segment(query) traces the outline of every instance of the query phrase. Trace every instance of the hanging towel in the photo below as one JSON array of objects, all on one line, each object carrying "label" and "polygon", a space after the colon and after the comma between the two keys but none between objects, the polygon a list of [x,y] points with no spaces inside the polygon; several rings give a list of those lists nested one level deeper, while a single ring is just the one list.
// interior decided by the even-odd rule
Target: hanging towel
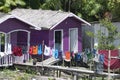
[{"label": "hanging towel", "polygon": [[57,59],[58,57],[58,50],[56,49],[52,49],[53,57]]},{"label": "hanging towel", "polygon": [[38,50],[38,46],[33,46],[33,55],[37,55]]},{"label": "hanging towel", "polygon": [[38,55],[41,55],[42,53],[42,46],[40,45],[38,45]]},{"label": "hanging towel", "polygon": [[78,53],[76,54],[75,55],[75,61],[80,61],[81,59],[81,55],[82,54]]},{"label": "hanging towel", "polygon": [[50,56],[50,47],[47,47],[45,44],[44,55],[46,56]]},{"label": "hanging towel", "polygon": [[102,54],[100,54],[99,59],[99,60],[102,64],[104,61],[104,55]]},{"label": "hanging towel", "polygon": [[55,57],[57,60],[58,56],[58,50],[56,48],[55,53]]},{"label": "hanging towel", "polygon": [[12,51],[11,44],[8,44],[7,55],[10,54],[12,54]]},{"label": "hanging towel", "polygon": [[29,54],[32,55],[33,53],[33,49],[32,45],[29,49]]},{"label": "hanging towel", "polygon": [[4,52],[0,52],[0,58],[6,55],[5,54]]}]

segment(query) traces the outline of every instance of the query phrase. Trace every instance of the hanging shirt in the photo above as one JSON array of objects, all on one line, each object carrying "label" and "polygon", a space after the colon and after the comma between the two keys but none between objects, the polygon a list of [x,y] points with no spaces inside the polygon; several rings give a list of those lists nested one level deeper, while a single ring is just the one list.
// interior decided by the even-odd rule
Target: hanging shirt
[{"label": "hanging shirt", "polygon": [[33,49],[32,45],[29,49],[29,54],[32,55],[33,53]]},{"label": "hanging shirt", "polygon": [[45,44],[44,55],[46,56],[50,56],[50,47],[47,47]]},{"label": "hanging shirt", "polygon": [[22,46],[22,53],[25,54],[27,53],[27,47],[26,46]]},{"label": "hanging shirt", "polygon": [[66,52],[65,53],[65,59],[66,61],[70,61],[71,56],[70,58],[70,52],[68,51]]},{"label": "hanging shirt", "polygon": [[22,48],[20,47],[14,47],[13,50],[13,54],[16,56],[22,56]]},{"label": "hanging shirt", "polygon": [[83,56],[83,62],[86,63],[87,63],[88,59],[87,55],[85,53]]},{"label": "hanging shirt", "polygon": [[40,44],[38,47],[38,55],[41,55],[42,53],[42,46]]},{"label": "hanging shirt", "polygon": [[37,55],[38,50],[38,46],[34,46],[32,47],[33,49],[33,55]]},{"label": "hanging shirt", "polygon": [[94,56],[93,61],[98,62],[99,62],[99,58],[100,54],[95,54],[95,58]]}]

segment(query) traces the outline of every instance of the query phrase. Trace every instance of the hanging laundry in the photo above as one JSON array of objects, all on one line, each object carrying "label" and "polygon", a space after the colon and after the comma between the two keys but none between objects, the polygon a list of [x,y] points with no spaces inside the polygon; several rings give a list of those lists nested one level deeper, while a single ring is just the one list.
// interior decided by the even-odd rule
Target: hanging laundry
[{"label": "hanging laundry", "polygon": [[75,55],[75,61],[80,61],[81,59],[81,55],[82,54],[78,53],[76,54]]},{"label": "hanging laundry", "polygon": [[33,53],[33,49],[32,45],[29,49],[29,54],[32,55]]},{"label": "hanging laundry", "polygon": [[38,45],[38,55],[41,55],[42,53],[42,46],[40,45]]},{"label": "hanging laundry", "polygon": [[97,52],[97,50],[95,49],[93,49],[92,53],[95,55]]},{"label": "hanging laundry", "polygon": [[0,58],[6,55],[5,54],[4,52],[0,52]]},{"label": "hanging laundry", "polygon": [[93,61],[98,62],[99,62],[99,58],[100,54],[95,54],[95,58],[94,56]]},{"label": "hanging laundry", "polygon": [[52,49],[53,57],[57,59],[58,57],[58,50],[56,49]]},{"label": "hanging laundry", "polygon": [[34,46],[32,47],[33,49],[33,55],[37,55],[38,50],[38,46]]},{"label": "hanging laundry", "polygon": [[55,57],[57,60],[58,56],[58,50],[56,48],[55,53]]},{"label": "hanging laundry", "polygon": [[100,62],[103,63],[104,63],[104,55],[102,54],[100,54],[99,59]]},{"label": "hanging laundry", "polygon": [[7,54],[12,54],[12,51],[11,44],[8,44],[8,48],[6,54],[9,55]]},{"label": "hanging laundry", "polygon": [[26,46],[22,46],[22,52],[23,54],[27,54],[27,47]]},{"label": "hanging laundry", "polygon": [[47,47],[45,44],[44,55],[46,56],[50,56],[50,47]]},{"label": "hanging laundry", "polygon": [[69,51],[68,51],[66,52],[65,53],[65,61],[70,61],[71,60],[71,56]]},{"label": "hanging laundry", "polygon": [[22,48],[20,47],[14,47],[13,50],[13,54],[16,56],[22,56]]},{"label": "hanging laundry", "polygon": [[58,54],[59,59],[62,59],[63,55],[62,56],[62,51],[59,51]]},{"label": "hanging laundry", "polygon": [[82,58],[84,63],[87,63],[88,59],[87,54],[83,53]]}]

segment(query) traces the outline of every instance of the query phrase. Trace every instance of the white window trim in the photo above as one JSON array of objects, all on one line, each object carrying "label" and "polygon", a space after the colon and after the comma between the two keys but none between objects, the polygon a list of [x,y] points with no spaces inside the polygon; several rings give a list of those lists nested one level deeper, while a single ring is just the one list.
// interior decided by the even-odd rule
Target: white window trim
[{"label": "white window trim", "polygon": [[11,42],[10,35],[9,38],[8,43],[7,40],[7,36],[11,34],[12,32],[23,31],[28,33],[27,42],[28,49],[29,51],[30,41],[30,31],[22,29],[15,29],[17,30],[13,30],[7,33],[0,31],[0,33],[6,34],[5,35],[5,48],[4,52],[7,52],[7,44]]},{"label": "white window trim", "polygon": [[[70,50],[70,30],[76,29],[78,33],[78,29],[79,28],[69,28],[69,52]],[[77,47],[78,45],[78,34],[77,35]],[[78,51],[78,50],[77,49],[77,51]]]},{"label": "white window trim", "polygon": [[[6,35],[7,37],[7,33],[0,31],[0,33],[6,34],[5,35],[5,45],[4,49],[5,47],[4,51],[5,53],[7,48],[7,44],[6,41],[7,43],[6,37],[7,39]],[[0,40],[1,42],[1,37]],[[1,53],[1,49],[0,51]],[[1,45],[1,44],[0,43],[0,45]]]},{"label": "white window trim", "polygon": [[54,50],[55,48],[55,32],[57,31],[61,31],[62,35],[62,42],[61,49],[63,52],[63,29],[57,29],[59,30],[54,30]]}]

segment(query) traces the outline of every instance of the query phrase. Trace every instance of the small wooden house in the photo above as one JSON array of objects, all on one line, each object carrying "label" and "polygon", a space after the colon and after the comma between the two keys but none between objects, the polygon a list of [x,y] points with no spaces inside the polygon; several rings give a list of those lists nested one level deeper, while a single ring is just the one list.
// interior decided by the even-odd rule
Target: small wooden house
[{"label": "small wooden house", "polygon": [[70,12],[55,11],[47,10],[41,10],[23,9],[15,9],[9,13],[5,14],[4,13],[0,13],[0,52],[5,52],[6,54],[9,49],[9,46],[7,45],[11,45],[12,47],[17,46],[26,46],[28,50],[29,48],[29,46],[32,45],[42,44],[43,39],[44,40],[44,44],[52,48],[54,48],[63,51],[82,51],[82,29],[81,24],[84,23],[90,26],[91,24],[81,18]]}]

